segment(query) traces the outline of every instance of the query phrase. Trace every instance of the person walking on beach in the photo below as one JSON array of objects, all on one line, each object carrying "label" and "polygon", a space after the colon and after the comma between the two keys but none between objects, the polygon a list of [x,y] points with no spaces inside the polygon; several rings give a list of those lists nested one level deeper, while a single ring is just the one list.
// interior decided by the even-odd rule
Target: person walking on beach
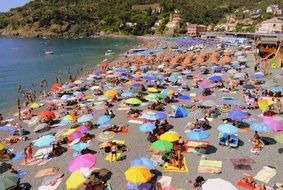
[{"label": "person walking on beach", "polygon": [[114,142],[113,141],[111,148],[111,162],[113,162],[113,156],[115,156],[114,162],[116,159],[117,161],[117,155],[118,147],[116,143]]}]

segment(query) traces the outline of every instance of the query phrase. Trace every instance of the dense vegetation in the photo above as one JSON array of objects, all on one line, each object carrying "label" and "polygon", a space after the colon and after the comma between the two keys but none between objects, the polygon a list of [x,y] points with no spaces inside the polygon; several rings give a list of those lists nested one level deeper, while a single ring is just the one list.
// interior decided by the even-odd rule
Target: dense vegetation
[{"label": "dense vegetation", "polygon": [[[169,19],[169,14],[175,10],[179,10],[182,19],[180,32],[184,32],[185,27],[187,22],[202,24],[215,24],[223,20],[226,14],[234,13],[238,9],[243,9],[262,8],[263,10],[271,3],[283,4],[283,0],[94,0],[35,0],[22,7],[14,9],[7,13],[0,13],[0,34],[7,35],[15,35],[58,36],[89,36],[98,34],[101,30],[107,33],[119,33],[137,35],[152,33],[152,28],[157,20],[164,19],[158,31],[162,33],[166,23]],[[154,12],[151,5],[158,2],[162,8],[162,12]]]}]

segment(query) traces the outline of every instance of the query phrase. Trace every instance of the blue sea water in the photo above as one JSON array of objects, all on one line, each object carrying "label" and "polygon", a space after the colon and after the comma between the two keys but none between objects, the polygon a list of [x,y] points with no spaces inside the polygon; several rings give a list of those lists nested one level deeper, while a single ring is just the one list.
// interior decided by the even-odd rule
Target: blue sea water
[{"label": "blue sea water", "polygon": [[[4,113],[6,112],[16,105],[16,99],[21,96],[17,92],[18,85],[22,85],[25,90],[33,89],[32,84],[36,85],[34,88],[38,93],[40,89],[39,83],[42,78],[46,78],[48,82],[49,88],[55,81],[57,75],[64,81],[66,81],[68,77],[68,72],[69,68],[72,74],[78,75],[80,68],[91,69],[104,59],[109,58],[109,56],[105,56],[105,52],[110,49],[117,54],[122,53],[133,47],[137,44],[137,41],[133,39],[123,38],[105,38],[83,39],[47,39],[0,38],[0,113]],[[46,56],[45,51],[53,51],[54,54]]]}]

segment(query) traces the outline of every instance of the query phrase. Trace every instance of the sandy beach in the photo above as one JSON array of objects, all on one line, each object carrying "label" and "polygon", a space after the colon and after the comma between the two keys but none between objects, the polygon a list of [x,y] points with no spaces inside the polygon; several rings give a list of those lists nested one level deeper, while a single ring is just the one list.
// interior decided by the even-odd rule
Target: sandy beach
[{"label": "sandy beach", "polygon": [[[141,117],[134,119],[128,117],[127,112],[130,108],[146,111],[154,101],[144,101],[135,107],[124,103],[129,97],[121,97],[122,93],[130,91],[134,83],[140,83],[144,85],[143,97],[149,94],[155,94],[147,91],[152,85],[147,85],[148,80],[143,79],[145,75],[161,75],[165,82],[161,84],[164,88],[157,87],[157,79],[152,80],[153,86],[160,92],[165,89],[169,89],[177,93],[175,103],[166,103],[162,111],[167,114],[167,122],[174,127],[170,130],[177,132],[185,142],[189,140],[187,124],[194,123],[197,110],[203,113],[213,108],[198,109],[193,110],[192,106],[196,105],[200,106],[204,101],[211,100],[217,102],[215,108],[219,109],[223,106],[222,97],[233,97],[238,100],[245,103],[243,86],[239,82],[230,90],[223,91],[215,86],[213,81],[208,88],[212,90],[210,95],[203,96],[202,91],[206,88],[193,87],[196,81],[193,77],[199,74],[201,78],[199,82],[208,80],[208,74],[220,73],[223,83],[229,85],[231,81],[240,81],[240,79],[234,79],[228,70],[232,69],[231,63],[237,59],[236,52],[241,52],[245,59],[245,66],[236,72],[248,73],[248,77],[243,79],[244,83],[253,85],[257,89],[269,89],[273,87],[283,87],[274,76],[281,76],[282,68],[270,70],[270,74],[259,79],[253,79],[255,62],[254,47],[247,50],[236,45],[230,45],[226,51],[221,50],[216,50],[216,46],[211,45],[200,50],[200,52],[189,51],[185,53],[175,52],[169,48],[176,45],[174,41],[170,42],[159,38],[152,40],[148,39],[144,41],[142,47],[153,49],[162,47],[169,47],[162,52],[156,55],[131,56],[123,57],[110,63],[104,68],[94,68],[93,72],[84,77],[80,77],[79,82],[62,84],[58,90],[51,92],[48,98],[37,100],[42,106],[32,110],[33,116],[31,120],[24,120],[19,122],[16,116],[11,117],[25,129],[31,133],[27,135],[28,140],[21,140],[14,144],[8,144],[3,140],[11,135],[6,131],[0,130],[1,143],[14,154],[22,151],[31,142],[47,134],[56,134],[63,129],[69,129],[76,123],[82,124],[76,120],[81,116],[86,114],[86,106],[92,110],[88,114],[92,114],[91,123],[96,124],[99,118],[104,115],[107,109],[112,110],[116,116],[106,124],[115,125],[128,125],[128,131],[124,133],[116,133],[114,139],[124,141],[128,149],[121,154],[119,161],[110,162],[104,159],[108,154],[103,149],[99,149],[102,143],[98,138],[105,128],[94,126],[87,133],[96,136],[88,141],[89,149],[94,151],[96,158],[95,168],[104,168],[110,171],[112,175],[108,181],[114,190],[122,190],[127,189],[127,181],[124,173],[131,165],[131,161],[140,157],[152,158],[152,152],[147,151],[151,144],[147,139],[148,135],[138,129],[147,120]],[[272,186],[276,183],[283,183],[283,172],[282,159],[283,145],[274,140],[274,134],[279,135],[280,131],[271,131],[266,133],[258,132],[266,144],[257,154],[251,153],[252,144],[251,139],[255,133],[250,127],[252,123],[248,123],[248,127],[237,133],[240,140],[237,149],[219,145],[219,133],[218,126],[223,124],[223,119],[228,118],[228,113],[221,113],[217,118],[209,118],[210,129],[204,130],[209,133],[209,137],[203,140],[209,143],[206,153],[183,153],[188,170],[184,172],[172,172],[164,171],[163,164],[157,164],[152,172],[156,174],[157,180],[167,176],[171,179],[171,186],[177,189],[192,190],[194,181],[197,176],[202,176],[206,179],[221,178],[234,184],[243,177],[243,173],[247,173],[254,177],[265,166],[271,166],[276,168],[276,174],[265,183],[256,179],[257,183]],[[16,160],[10,159],[0,162],[12,164],[14,169],[26,171],[27,175],[21,179],[21,183],[30,184],[31,189],[38,189],[42,184],[43,178],[34,178],[37,172],[44,169],[54,167],[60,168],[58,173],[65,175],[58,182],[57,190],[67,189],[65,183],[72,173],[68,170],[70,162],[75,158],[70,141],[62,146],[68,150],[58,157],[52,157],[49,161],[45,158],[41,163],[29,166],[25,165],[23,156]],[[63,117],[74,113],[74,107],[68,105],[60,98],[68,92],[69,100],[75,100],[80,106],[74,121],[66,124],[57,126],[53,123],[50,130],[39,133],[34,133],[34,128],[43,122],[38,113],[49,108],[51,103],[57,105],[58,109],[51,110],[56,114],[54,119],[59,124]],[[221,173],[199,173],[198,168],[200,160],[209,160],[222,161]],[[231,52],[231,59],[230,63],[219,65],[224,69],[219,72],[214,72],[209,56],[216,51],[220,54],[218,64],[223,60],[225,52]],[[113,89],[118,91],[117,97],[119,101],[112,101],[113,95],[105,100],[112,102],[113,106],[108,108],[104,100],[97,99],[103,95],[96,95],[97,90],[91,90],[94,85],[103,92]],[[230,110],[239,109],[249,112],[248,118],[254,119],[258,123],[262,122],[262,111],[257,107],[251,110],[249,106],[235,106],[230,106]],[[251,166],[250,170],[235,169],[230,159],[246,158],[247,157],[255,161]],[[180,118],[169,117],[172,112],[172,105],[184,105],[188,112],[188,116]],[[203,64],[196,64],[201,52],[207,52]],[[184,58],[193,53],[191,64],[183,64]],[[172,73],[178,77],[175,82],[165,80],[169,78]],[[52,142],[49,146],[41,147],[33,146],[33,154],[41,148],[51,147]],[[206,75],[201,72],[201,65],[209,71]],[[179,100],[178,96],[187,96],[189,100]],[[139,120],[140,124],[129,123],[129,120]],[[184,71],[188,71],[192,77],[185,76]],[[189,86],[191,91],[185,90],[184,86]],[[278,118],[282,118],[282,114],[274,114]],[[112,81],[116,78],[121,81],[116,83]],[[3,126],[12,126],[10,121]],[[171,60],[180,56],[175,63]],[[78,189],[85,189],[83,183]],[[38,122],[31,122],[38,117]],[[74,92],[78,92],[78,96],[74,96]],[[164,102],[164,98],[160,98],[160,102]],[[259,90],[260,98],[263,91]],[[118,72],[119,67],[124,72]],[[141,69],[142,65],[148,69]],[[136,82],[133,78],[140,78]],[[259,80],[264,84],[257,84]],[[7,121],[12,118],[3,118]],[[244,188],[237,186],[238,190]],[[44,189],[54,188],[49,186]],[[157,67],[162,64],[165,67]],[[131,72],[127,75],[122,73]],[[138,97],[135,93],[134,97]]]}]

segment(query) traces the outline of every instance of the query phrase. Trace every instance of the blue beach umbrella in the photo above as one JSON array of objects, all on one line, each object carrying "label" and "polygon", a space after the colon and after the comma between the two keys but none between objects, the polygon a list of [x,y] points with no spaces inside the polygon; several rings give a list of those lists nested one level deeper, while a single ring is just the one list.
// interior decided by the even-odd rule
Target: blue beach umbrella
[{"label": "blue beach umbrella", "polygon": [[231,124],[222,124],[218,126],[218,131],[223,132],[221,133],[233,134],[237,134],[238,132],[240,130]]},{"label": "blue beach umbrella", "polygon": [[149,159],[145,157],[141,157],[136,159],[131,161],[131,166],[143,166],[149,169],[154,169],[154,163]]},{"label": "blue beach umbrella", "polygon": [[158,120],[159,118],[157,114],[155,113],[157,112],[146,111],[148,112],[143,112],[141,117],[145,119],[155,121],[153,120]]},{"label": "blue beach umbrella", "polygon": [[133,86],[131,87],[136,88],[142,88],[143,85],[140,83],[135,83],[131,85]]},{"label": "blue beach umbrella", "polygon": [[283,92],[283,88],[281,87],[275,87],[271,88],[271,91],[275,93],[282,92]]},{"label": "blue beach umbrella", "polygon": [[146,80],[151,81],[149,80],[154,80],[155,78],[155,76],[151,75],[147,75],[143,76],[143,79]]},{"label": "blue beach umbrella", "polygon": [[38,147],[42,147],[49,146],[55,141],[55,136],[51,135],[46,135],[39,138],[40,139],[35,140],[34,145]]},{"label": "blue beach umbrella", "polygon": [[259,79],[264,77],[264,74],[261,72],[257,72],[253,74],[252,77],[256,79]]},{"label": "blue beach umbrella", "polygon": [[222,81],[222,78],[219,76],[213,76],[208,79],[215,82],[219,82]]},{"label": "blue beach umbrella", "polygon": [[71,98],[72,96],[68,94],[64,94],[60,99],[63,100],[67,100]]},{"label": "blue beach umbrella", "polygon": [[120,95],[123,97],[133,97],[134,95],[134,93],[130,91],[126,91],[128,92],[124,92]]},{"label": "blue beach umbrella", "polygon": [[243,88],[248,89],[255,89],[255,86],[251,84],[245,84],[244,86],[243,84]]},{"label": "blue beach umbrella", "polygon": [[14,134],[15,130],[15,128],[11,126],[5,125],[7,126],[4,126],[0,127],[0,131],[5,131],[9,133],[10,135]]},{"label": "blue beach umbrella", "polygon": [[139,127],[139,130],[144,133],[152,132],[156,127],[154,124],[150,123],[145,123],[143,124]]},{"label": "blue beach umbrella", "polygon": [[171,82],[175,82],[178,81],[178,76],[175,74],[171,74],[169,78],[167,79]]},{"label": "blue beach umbrella", "polygon": [[111,117],[107,115],[102,115],[104,116],[99,117],[97,123],[98,125],[102,125],[108,123],[111,119]]},{"label": "blue beach umbrella", "polygon": [[228,112],[228,118],[229,118],[236,121],[243,121],[243,120],[248,114],[248,113],[241,110],[230,110],[232,111]]},{"label": "blue beach umbrella", "polygon": [[156,112],[156,115],[160,118],[158,119],[163,120],[167,118],[167,114],[164,112]]},{"label": "blue beach umbrella", "polygon": [[74,145],[73,144],[72,149],[75,150],[77,152],[79,152],[89,147],[91,145],[87,143],[78,143]]},{"label": "blue beach umbrella", "polygon": [[183,107],[178,105],[173,105],[172,107],[174,111],[174,113],[173,117],[176,118],[180,118],[187,117],[188,115],[188,110],[187,112],[186,108]]},{"label": "blue beach umbrella", "polygon": [[200,140],[207,139],[210,135],[208,132],[200,130],[194,130],[196,131],[192,131],[188,133],[186,133],[189,139],[192,140]]},{"label": "blue beach umbrella", "polygon": [[187,101],[191,99],[190,97],[185,95],[182,95],[177,98],[179,101]]},{"label": "blue beach umbrella", "polygon": [[267,125],[263,123],[254,123],[251,125],[251,129],[255,130],[253,131],[264,132],[272,132],[273,131],[272,128],[271,128]]},{"label": "blue beach umbrella", "polygon": [[80,123],[84,123],[92,120],[93,119],[93,115],[91,114],[88,114],[84,115],[78,118],[77,121]]}]

